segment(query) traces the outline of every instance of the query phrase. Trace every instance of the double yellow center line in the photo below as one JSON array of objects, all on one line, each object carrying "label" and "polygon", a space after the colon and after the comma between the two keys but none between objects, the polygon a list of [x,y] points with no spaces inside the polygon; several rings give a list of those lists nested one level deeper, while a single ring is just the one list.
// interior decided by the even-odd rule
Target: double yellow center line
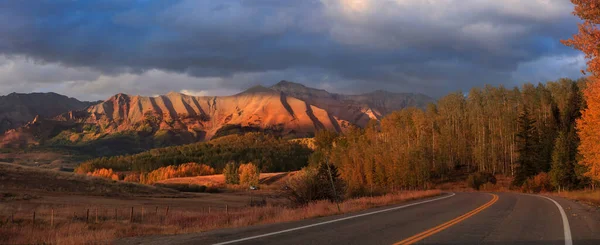
[{"label": "double yellow center line", "polygon": [[473,210],[454,219],[423,232],[396,243],[393,245],[406,245],[413,244],[435,234],[450,227],[467,219],[473,216],[487,208],[493,205],[500,198],[495,194],[490,194],[494,197],[490,201],[483,205]]}]

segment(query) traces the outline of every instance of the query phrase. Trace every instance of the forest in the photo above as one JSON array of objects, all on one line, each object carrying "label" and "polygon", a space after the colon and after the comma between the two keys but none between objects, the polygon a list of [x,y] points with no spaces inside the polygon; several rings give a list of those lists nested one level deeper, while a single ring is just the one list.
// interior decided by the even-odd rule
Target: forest
[{"label": "forest", "polygon": [[583,174],[589,170],[583,165],[578,164],[578,151],[579,139],[576,130],[576,122],[581,116],[581,111],[586,105],[582,92],[586,85],[586,80],[561,79],[557,81],[534,85],[528,83],[519,88],[507,89],[503,87],[486,86],[482,88],[473,88],[468,93],[456,92],[443,97],[435,104],[430,104],[425,110],[410,108],[394,112],[379,121],[371,121],[365,129],[355,128],[340,136],[330,133],[321,132],[316,135],[317,150],[310,159],[312,165],[322,164],[327,161],[338,167],[340,177],[344,182],[349,195],[363,195],[405,189],[427,189],[433,180],[445,180],[455,172],[498,174],[514,177],[513,187],[520,187],[525,184],[530,185],[535,177],[545,178],[555,189],[572,189],[584,187],[594,183]]},{"label": "forest", "polygon": [[163,167],[193,162],[208,165],[220,173],[228,162],[244,163],[251,162],[257,165],[262,172],[278,172],[298,170],[307,165],[308,159],[312,151],[307,146],[279,138],[271,135],[259,133],[249,133],[242,135],[231,135],[222,137],[207,142],[153,149],[138,154],[98,158],[86,161],[79,165],[75,171],[85,173],[103,168],[118,171],[150,172]]}]

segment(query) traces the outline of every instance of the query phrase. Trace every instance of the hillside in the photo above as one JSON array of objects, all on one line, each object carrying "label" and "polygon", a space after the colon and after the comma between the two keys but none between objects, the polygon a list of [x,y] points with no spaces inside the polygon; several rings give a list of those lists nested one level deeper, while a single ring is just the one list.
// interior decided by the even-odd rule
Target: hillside
[{"label": "hillside", "polygon": [[57,171],[40,169],[40,168],[20,166],[7,163],[0,163],[0,188],[1,192],[0,199],[1,200],[2,195],[8,195],[12,193],[32,192],[82,194],[96,196],[120,196],[124,197],[135,196],[175,196],[180,195],[175,191],[168,189],[132,183],[111,181],[106,179]]},{"label": "hillside", "polygon": [[78,171],[85,173],[101,168],[108,168],[118,171],[148,172],[162,167],[192,162],[206,164],[220,172],[224,168],[225,164],[232,161],[240,163],[253,162],[264,172],[281,172],[298,170],[307,165],[309,156],[312,150],[301,144],[261,133],[248,133],[243,135],[231,135],[208,141],[191,144],[154,149],[131,155],[97,158],[86,161],[78,167]]},{"label": "hillside", "polygon": [[8,130],[20,127],[33,120],[38,115],[43,118],[52,117],[69,111],[85,109],[85,108],[94,104],[96,102],[90,102],[80,101],[74,98],[70,98],[66,96],[54,93],[31,93],[27,94],[21,93],[12,93],[4,96],[0,96],[0,132],[4,132]]},{"label": "hillside", "polygon": [[368,93],[353,95],[348,95],[332,93],[324,90],[307,87],[301,84],[287,81],[284,80],[270,87],[272,89],[293,97],[303,100],[310,104],[323,109],[327,111],[336,117],[353,123],[360,126],[365,126],[370,119],[380,119],[384,116],[394,111],[409,107],[414,107],[423,108],[429,103],[435,102],[432,98],[422,94],[406,93],[394,93],[380,90]]}]

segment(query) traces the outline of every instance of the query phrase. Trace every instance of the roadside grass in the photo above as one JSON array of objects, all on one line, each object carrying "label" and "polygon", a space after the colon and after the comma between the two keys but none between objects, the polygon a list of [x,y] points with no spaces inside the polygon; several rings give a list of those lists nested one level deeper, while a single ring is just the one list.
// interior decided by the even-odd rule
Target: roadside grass
[{"label": "roadside grass", "polygon": [[337,208],[337,204],[327,201],[315,202],[303,207],[292,208],[284,206],[267,205],[258,207],[244,207],[195,211],[177,210],[168,210],[163,208],[147,207],[142,211],[142,207],[135,207],[132,217],[130,208],[118,209],[116,217],[114,209],[99,209],[97,216],[95,208],[86,213],[79,209],[64,207],[52,208],[53,217],[47,208],[39,212],[34,223],[33,214],[22,214],[18,217],[10,217],[14,214],[0,208],[0,244],[71,244],[110,243],[116,239],[126,237],[161,234],[176,234],[198,232],[224,228],[240,227],[259,224],[265,224],[292,221],[358,211],[366,209],[400,203],[412,200],[440,195],[441,190],[427,190],[423,191],[406,191],[374,197],[365,197],[347,200],[339,204],[341,212]]},{"label": "roadside grass", "polygon": [[564,191],[556,193],[554,193],[554,195],[573,200],[582,201],[588,203],[590,203],[596,206],[600,206],[600,191],[584,190],[580,190],[578,191]]}]

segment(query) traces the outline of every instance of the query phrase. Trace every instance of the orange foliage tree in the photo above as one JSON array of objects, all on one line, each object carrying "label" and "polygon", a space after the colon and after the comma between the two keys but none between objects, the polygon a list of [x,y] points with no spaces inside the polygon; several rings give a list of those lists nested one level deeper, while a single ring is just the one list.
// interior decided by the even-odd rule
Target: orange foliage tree
[{"label": "orange foliage tree", "polygon": [[102,168],[101,169],[97,169],[92,172],[88,172],[87,175],[89,176],[93,176],[105,178],[119,181],[119,177],[112,169],[108,169]]},{"label": "orange foliage tree", "polygon": [[570,0],[575,6],[573,14],[580,18],[584,21],[578,25],[579,32],[570,39],[562,42],[566,45],[581,51],[585,54],[587,61],[587,70],[591,76],[586,87],[583,91],[584,97],[587,102],[587,108],[582,111],[582,116],[577,122],[578,133],[580,140],[579,151],[583,157],[580,163],[588,167],[587,175],[593,179],[600,180],[600,79],[600,31],[599,27],[600,21],[600,0]]},{"label": "orange foliage tree", "polygon": [[215,170],[211,167],[207,165],[203,164],[191,163],[188,163],[177,166],[172,165],[165,167],[160,168],[153,171],[144,176],[144,175],[140,176],[140,183],[150,184],[162,180],[179,177],[188,177],[208,175],[214,174]]},{"label": "orange foliage tree", "polygon": [[140,182],[140,180],[141,174],[136,172],[132,173],[130,173],[125,175],[123,181],[128,182]]},{"label": "orange foliage tree", "polygon": [[259,181],[259,177],[260,173],[258,167],[252,163],[249,163],[245,164],[241,164],[238,170],[238,172],[240,176],[240,184],[244,185],[253,186],[257,186]]}]

